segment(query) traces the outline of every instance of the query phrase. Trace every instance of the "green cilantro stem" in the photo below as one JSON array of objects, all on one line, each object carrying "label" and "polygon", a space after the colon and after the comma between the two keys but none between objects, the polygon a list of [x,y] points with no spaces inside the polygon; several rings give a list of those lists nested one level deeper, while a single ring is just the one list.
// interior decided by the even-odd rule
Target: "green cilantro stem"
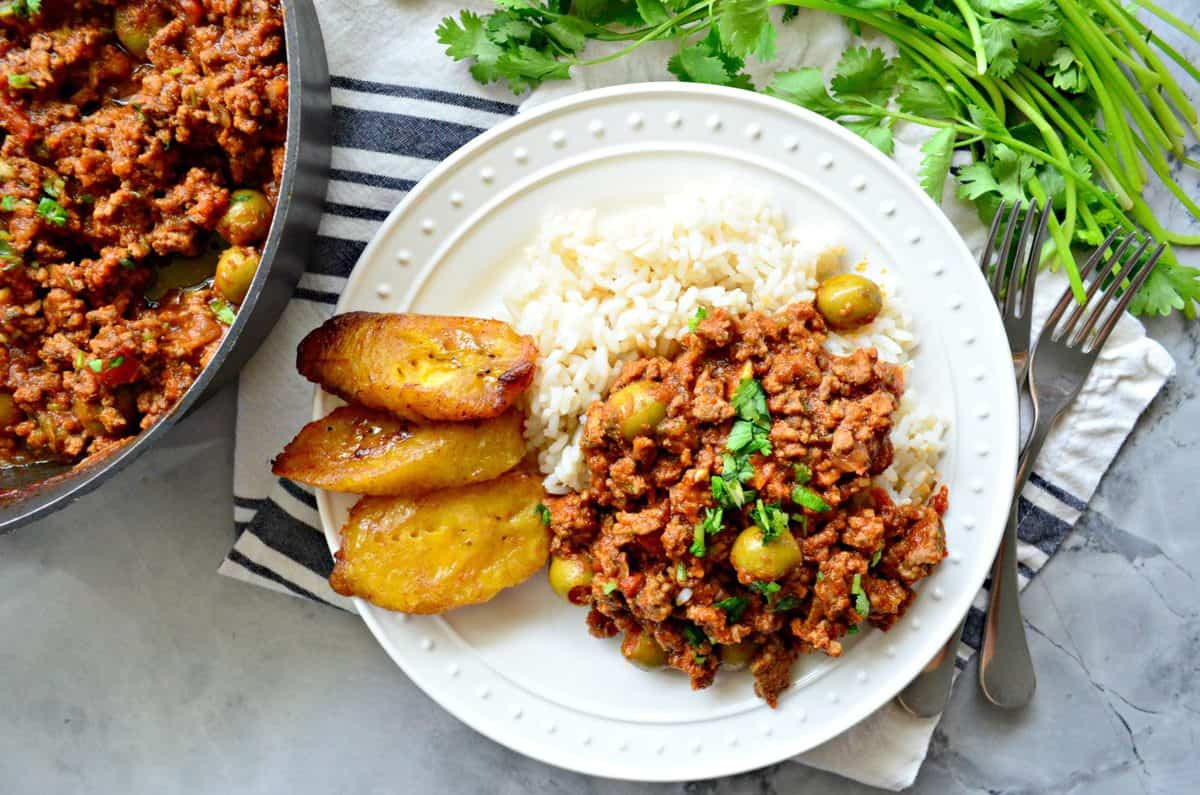
[{"label": "green cilantro stem", "polygon": [[976,73],[981,76],[986,74],[988,64],[981,31],[977,16],[966,0],[954,0],[954,4],[959,10],[970,34],[976,62]]}]

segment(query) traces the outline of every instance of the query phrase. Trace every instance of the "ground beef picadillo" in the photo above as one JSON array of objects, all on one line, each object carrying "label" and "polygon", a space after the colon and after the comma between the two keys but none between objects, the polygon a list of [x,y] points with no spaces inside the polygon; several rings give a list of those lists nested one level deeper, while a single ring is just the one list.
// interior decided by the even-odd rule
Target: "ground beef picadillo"
[{"label": "ground beef picadillo", "polygon": [[[0,25],[0,245],[0,466],[40,459],[74,460],[107,452],[167,413],[206,365],[222,338],[233,307],[221,303],[209,281],[146,298],[163,265],[202,254],[220,241],[214,233],[237,187],[259,190],[273,209],[282,172],[288,91],[282,19],[278,0],[78,0],[71,2],[7,3]],[[256,253],[262,240],[245,241]]]},{"label": "ground beef picadillo", "polygon": [[[773,706],[791,680],[791,666],[800,653],[818,651],[836,657],[842,653],[841,638],[866,622],[886,631],[914,599],[913,583],[928,575],[946,554],[941,517],[947,506],[947,489],[939,488],[922,504],[897,505],[872,480],[893,461],[889,433],[904,385],[900,369],[878,359],[874,349],[860,349],[842,358],[824,350],[825,324],[811,304],[798,303],[773,316],[754,312],[735,317],[716,309],[682,340],[682,351],[673,358],[645,358],[628,363],[608,394],[635,382],[653,382],[667,409],[655,427],[632,437],[614,421],[612,406],[600,401],[589,409],[583,438],[591,486],[585,491],[549,499],[554,555],[588,557],[594,570],[587,624],[596,637],[650,633],[665,654],[667,664],[689,675],[694,689],[709,686],[717,673],[724,645],[746,649],[757,693]],[[769,454],[752,453],[745,488],[756,492],[741,509],[725,504],[721,529],[707,537],[703,556],[693,554],[698,525],[719,503],[711,484],[727,464],[736,390],[748,377],[761,385],[769,412]],[[760,500],[781,510],[802,554],[786,573],[766,583],[734,567],[730,551],[742,530],[755,525],[751,512]],[[819,499],[816,510],[793,501],[798,482]]]}]

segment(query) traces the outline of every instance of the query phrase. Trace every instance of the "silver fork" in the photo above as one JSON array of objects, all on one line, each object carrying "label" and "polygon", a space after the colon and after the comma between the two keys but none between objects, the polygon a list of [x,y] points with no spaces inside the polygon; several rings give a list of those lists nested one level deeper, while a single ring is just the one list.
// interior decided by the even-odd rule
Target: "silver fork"
[{"label": "silver fork", "polygon": [[[1014,498],[1001,548],[994,565],[979,671],[981,689],[988,700],[1000,707],[1013,708],[1027,704],[1032,697],[1036,683],[1019,606],[1016,526],[1019,497],[1035,461],[1054,424],[1079,393],[1102,348],[1134,296],[1151,273],[1166,247],[1160,244],[1136,273],[1132,273],[1153,242],[1148,236],[1126,260],[1125,256],[1138,239],[1136,232],[1125,238],[1106,262],[1105,255],[1121,235],[1116,229],[1087,261],[1080,275],[1083,280],[1092,279],[1081,305],[1068,289],[1047,319],[1032,354],[1029,371],[1030,391],[1034,409],[1033,427],[1018,470]],[[1064,321],[1063,316],[1074,303],[1075,308]]]},{"label": "silver fork", "polygon": [[[1030,352],[1032,301],[1045,233],[1052,208],[1049,204],[1039,214],[1036,200],[1030,206],[1023,223],[1018,224],[1021,204],[1016,202],[1009,209],[1003,202],[994,216],[980,261],[980,267],[1000,311],[1011,351],[1017,387],[1021,389],[1027,375]],[[898,704],[911,713],[923,717],[933,717],[943,711],[952,684],[957,648],[966,620],[966,616],[945,645],[923,670],[896,698]]]}]

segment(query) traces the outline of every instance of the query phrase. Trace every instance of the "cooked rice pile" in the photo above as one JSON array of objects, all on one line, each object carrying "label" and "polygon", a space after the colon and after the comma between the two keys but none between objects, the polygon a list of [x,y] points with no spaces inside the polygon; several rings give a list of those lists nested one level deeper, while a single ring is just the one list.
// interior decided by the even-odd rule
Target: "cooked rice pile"
[{"label": "cooked rice pile", "polygon": [[[792,302],[813,300],[820,276],[842,269],[843,249],[834,230],[789,227],[782,212],[760,195],[729,193],[713,198],[691,193],[667,196],[661,203],[603,215],[594,210],[576,210],[549,216],[524,254],[528,269],[513,285],[505,301],[514,326],[537,341],[541,357],[529,399],[526,438],[536,451],[547,490],[555,494],[587,487],[587,473],[580,446],[583,418],[591,402],[600,399],[624,362],[650,353],[669,355],[699,307],[719,307],[735,312],[776,310]],[[933,482],[946,425],[944,420],[918,408],[911,389],[901,404],[893,434],[895,462],[879,479],[898,499],[924,499]],[[882,285],[886,297],[884,311],[874,323],[848,336],[831,334],[826,347],[837,354],[873,344],[884,359],[907,366],[916,341],[897,302],[898,291],[885,272],[872,271],[869,275]]]}]

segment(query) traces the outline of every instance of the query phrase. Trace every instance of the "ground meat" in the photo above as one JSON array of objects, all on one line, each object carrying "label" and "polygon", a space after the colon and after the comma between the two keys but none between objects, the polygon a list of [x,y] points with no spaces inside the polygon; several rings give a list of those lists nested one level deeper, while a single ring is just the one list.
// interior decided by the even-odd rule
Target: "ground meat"
[{"label": "ground meat", "polygon": [[[892,463],[891,423],[904,387],[901,372],[868,348],[837,357],[824,350],[826,326],[810,304],[796,304],[773,316],[754,312],[739,317],[714,309],[683,340],[679,355],[635,360],[624,366],[610,393],[638,382],[665,405],[665,417],[628,438],[619,423],[622,401],[600,401],[588,410],[583,447],[591,477],[588,491],[549,499],[556,554],[589,556],[595,572],[588,624],[593,635],[607,637],[624,632],[627,647],[648,632],[661,648],[667,664],[689,675],[694,689],[711,684],[725,649],[748,643],[756,693],[773,706],[790,683],[792,663],[800,653],[843,654],[843,638],[868,623],[886,631],[916,597],[911,585],[931,572],[946,554],[941,518],[949,499],[943,487],[924,504],[895,504],[872,480]],[[800,552],[800,560],[770,580],[738,569],[731,556],[738,534],[756,525],[755,511],[778,509]],[[760,393],[770,416],[747,421],[738,394],[749,381]],[[753,451],[729,450],[736,423],[744,424],[736,433],[761,435]],[[744,493],[741,505],[713,485],[731,478]],[[720,509],[717,526],[705,529],[705,520]]]},{"label": "ground meat", "polygon": [[[209,304],[219,298],[210,284],[219,239],[214,233],[235,188],[255,188],[275,201],[286,132],[287,84],[282,18],[278,0],[100,0],[90,3],[15,4],[0,19],[0,124],[5,134],[0,150],[0,384],[0,466],[49,459],[71,461],[109,451],[171,410],[211,358],[226,331]],[[156,21],[145,56],[127,50],[118,38],[114,14],[143,11]],[[186,283],[167,284],[159,270],[182,256],[209,268]]]}]

